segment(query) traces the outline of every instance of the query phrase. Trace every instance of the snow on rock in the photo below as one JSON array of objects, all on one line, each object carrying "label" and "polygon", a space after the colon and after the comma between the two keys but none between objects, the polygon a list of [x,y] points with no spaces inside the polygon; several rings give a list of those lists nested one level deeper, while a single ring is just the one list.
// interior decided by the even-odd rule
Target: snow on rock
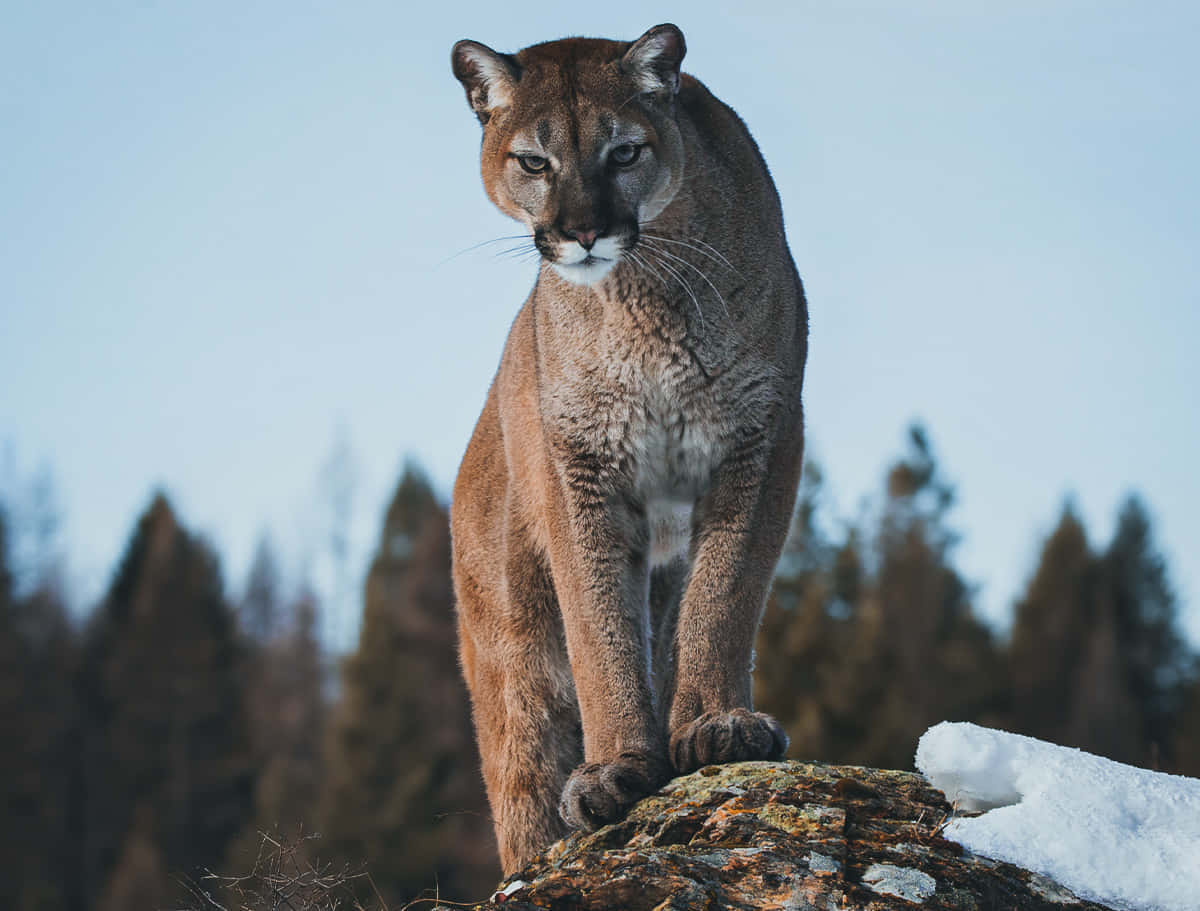
[{"label": "snow on rock", "polygon": [[1046,876],[1071,889],[1076,895],[1125,911],[1200,911],[1200,780],[1139,769],[1076,750],[972,724],[943,722],[929,729],[919,741],[915,765],[961,811],[986,811],[979,817],[954,819],[945,828],[942,835],[979,855],[1005,861]]}]

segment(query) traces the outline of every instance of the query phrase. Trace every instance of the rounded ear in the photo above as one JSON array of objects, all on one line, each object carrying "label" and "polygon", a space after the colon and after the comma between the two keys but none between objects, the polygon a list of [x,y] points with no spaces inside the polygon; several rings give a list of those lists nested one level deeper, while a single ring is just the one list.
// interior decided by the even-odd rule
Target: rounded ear
[{"label": "rounded ear", "polygon": [[463,85],[470,105],[482,122],[486,123],[493,110],[511,105],[516,84],[520,77],[520,68],[513,57],[499,53],[480,43],[468,40],[460,40],[452,48],[451,61],[454,74]]},{"label": "rounded ear", "polygon": [[650,29],[629,47],[620,61],[621,70],[632,77],[643,92],[663,93],[673,95],[679,91],[681,63],[686,52],[684,36],[679,28],[672,24],[661,24]]}]

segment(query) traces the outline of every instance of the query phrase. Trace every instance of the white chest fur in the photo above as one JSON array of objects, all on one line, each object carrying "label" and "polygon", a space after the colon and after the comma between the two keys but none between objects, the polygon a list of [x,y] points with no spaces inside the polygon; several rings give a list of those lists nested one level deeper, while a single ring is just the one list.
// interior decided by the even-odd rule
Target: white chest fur
[{"label": "white chest fur", "polygon": [[715,472],[747,423],[761,420],[768,412],[761,379],[768,371],[752,358],[726,361],[709,371],[687,350],[644,333],[625,332],[595,344],[597,358],[568,364],[554,383],[545,387],[544,412],[569,450],[587,455],[589,464],[602,466],[603,474],[642,507],[649,539],[649,554],[652,565],[661,565],[687,553],[691,542],[693,509],[709,489]]},{"label": "white chest fur", "polygon": [[650,538],[650,565],[662,565],[687,554],[691,539],[691,517],[696,500],[706,490],[721,453],[720,428],[701,411],[687,409],[667,390],[660,386],[646,390],[639,419],[631,424],[627,451],[632,458],[634,492],[644,505]]}]

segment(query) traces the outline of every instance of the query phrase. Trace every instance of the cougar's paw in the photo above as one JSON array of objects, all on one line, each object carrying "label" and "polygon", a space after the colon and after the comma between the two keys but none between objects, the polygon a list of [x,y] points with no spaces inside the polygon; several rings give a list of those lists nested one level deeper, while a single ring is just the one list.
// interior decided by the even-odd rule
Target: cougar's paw
[{"label": "cougar's paw", "polygon": [[671,735],[669,753],[677,774],[687,774],[705,765],[752,760],[777,760],[784,756],[789,743],[788,738],[777,721],[768,714],[749,711],[743,707],[726,712],[709,712],[678,728]]},{"label": "cougar's paw", "polygon": [[624,752],[614,761],[599,763],[586,763],[576,768],[570,776],[563,790],[559,808],[561,816],[570,826],[591,831],[622,818],[634,803],[656,790],[670,778],[670,770],[663,760],[643,752]]}]

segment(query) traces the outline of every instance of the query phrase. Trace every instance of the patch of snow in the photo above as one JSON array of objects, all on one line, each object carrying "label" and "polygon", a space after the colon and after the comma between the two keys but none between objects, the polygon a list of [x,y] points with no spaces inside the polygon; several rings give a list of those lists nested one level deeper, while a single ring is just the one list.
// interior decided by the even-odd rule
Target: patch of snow
[{"label": "patch of snow", "polygon": [[911,902],[921,903],[936,891],[936,879],[919,870],[887,864],[874,863],[862,875],[862,883],[878,894],[894,895]]},{"label": "patch of snow", "polygon": [[1125,911],[1198,911],[1200,907],[1200,780],[1139,769],[1076,750],[967,723],[944,722],[929,729],[920,740],[916,756],[916,767],[961,810],[984,810],[982,817],[954,819],[942,833],[975,853],[1014,864],[1043,875],[1070,889],[1075,895]]}]

